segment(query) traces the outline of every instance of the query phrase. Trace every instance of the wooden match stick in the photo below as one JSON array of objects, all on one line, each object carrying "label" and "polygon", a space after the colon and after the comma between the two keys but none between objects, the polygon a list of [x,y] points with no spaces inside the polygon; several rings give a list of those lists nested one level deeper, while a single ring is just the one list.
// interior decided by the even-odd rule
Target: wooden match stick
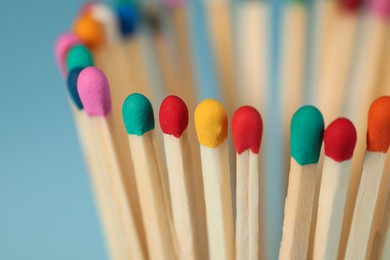
[{"label": "wooden match stick", "polygon": [[[180,72],[178,76],[182,78],[182,83],[180,95],[174,94],[181,97],[188,107],[189,111],[194,111],[197,103],[197,90],[195,84],[193,65],[194,60],[191,53],[191,48],[189,24],[189,20],[188,3],[183,0],[166,0],[164,2],[169,9],[168,22],[171,25],[175,41],[175,47],[177,52],[178,62],[178,68],[180,68]],[[191,163],[193,175],[194,191],[195,201],[197,209],[195,213],[198,235],[199,255],[200,259],[206,259],[208,255],[207,227],[206,222],[203,183],[201,172],[201,168],[199,147],[193,122],[193,117],[189,117],[189,127],[186,132],[190,143],[191,153]]]},{"label": "wooden match stick", "polygon": [[178,96],[169,96],[165,98],[160,107],[159,115],[161,128],[163,133],[165,153],[166,155],[166,163],[168,170],[169,184],[173,215],[173,221],[178,243],[178,259],[199,259],[199,249],[197,243],[196,214],[196,205],[194,201],[194,184],[192,181],[191,175],[196,173],[192,171],[190,156],[188,152],[189,145],[186,131],[188,123],[188,110],[186,105]]},{"label": "wooden match stick", "polygon": [[[352,202],[349,206],[347,210],[349,218],[346,219],[346,227],[350,227],[352,216],[354,200],[358,191],[362,162],[365,155],[365,134],[367,127],[367,120],[360,115],[365,115],[372,101],[378,97],[377,92],[379,88],[381,68],[383,68],[385,59],[388,23],[387,23],[390,13],[390,1],[372,0],[367,3],[367,12],[364,17],[361,36],[362,41],[361,46],[355,58],[355,64],[354,79],[350,87],[350,92],[346,101],[347,113],[355,124],[358,132],[357,152],[355,156],[356,160],[353,161],[351,178],[348,199]],[[377,204],[383,209],[384,201],[379,197]],[[374,229],[378,229],[378,222],[374,221],[372,231],[375,233]],[[372,242],[374,233],[369,238],[369,252]],[[346,234],[349,231],[345,230]]]},{"label": "wooden match stick", "polygon": [[177,257],[174,246],[176,241],[175,234],[171,232],[171,222],[169,210],[163,189],[163,182],[156,156],[154,136],[154,117],[152,105],[146,97],[139,93],[135,93],[128,96],[123,105],[122,113],[124,122],[128,136],[128,141],[134,166],[136,181],[139,193],[142,216],[145,224],[146,238],[149,250],[149,254],[152,259],[162,259],[171,260]]},{"label": "wooden match stick", "polygon": [[[119,35],[116,18],[110,9],[102,4],[92,2],[74,23],[73,30],[88,47],[93,55],[96,66],[103,71],[110,82],[110,90],[112,101],[112,112],[114,124],[113,131],[115,131],[113,138],[120,150],[118,154],[121,158],[119,159],[124,168],[122,172],[127,197],[129,202],[132,206],[137,228],[143,226],[139,203],[138,194],[133,192],[136,188],[135,179],[131,160],[127,160],[130,156],[130,151],[126,141],[127,135],[122,121],[121,106],[128,93],[137,89],[134,84],[122,75],[129,77],[128,68],[123,62],[124,56],[118,44]],[[141,241],[145,241],[144,233],[140,230]]]},{"label": "wooden match stick", "polygon": [[202,167],[202,171],[204,187],[206,207],[206,214],[210,260],[223,259],[230,260],[235,259],[234,236],[234,228],[232,198],[228,157],[227,136],[227,115],[223,106],[217,101],[210,99],[206,99],[199,104],[195,111],[195,125],[198,138],[200,144]]},{"label": "wooden match stick", "polygon": [[139,227],[136,226],[133,210],[128,202],[125,189],[125,183],[122,176],[123,172],[123,165],[120,160],[120,150],[117,146],[114,140],[115,131],[113,121],[110,91],[108,81],[104,74],[98,69],[94,67],[86,67],[79,75],[77,84],[78,92],[88,118],[91,129],[94,129],[95,135],[95,142],[97,146],[104,166],[104,179],[108,186],[113,197],[112,203],[115,205],[116,213],[121,222],[122,238],[121,240],[125,245],[127,256],[136,259],[145,259],[147,256],[139,234]]},{"label": "wooden match stick", "polygon": [[352,122],[344,118],[339,118],[332,122],[326,129],[324,135],[325,157],[322,175],[321,185],[319,197],[317,219],[315,232],[314,251],[313,259],[337,259],[345,206],[349,177],[351,169],[351,161],[355,146],[357,137],[356,130]]},{"label": "wooden match stick", "polygon": [[81,145],[88,168],[91,181],[97,205],[110,255],[111,255],[112,259],[124,259],[126,254],[124,250],[123,241],[121,241],[120,231],[120,223],[117,217],[113,214],[114,210],[113,205],[111,205],[112,197],[106,184],[103,177],[103,166],[99,157],[98,149],[96,149],[94,142],[94,132],[89,126],[88,119],[78,93],[77,86],[78,77],[83,68],[75,68],[69,72],[67,80],[67,87],[69,95],[69,99],[73,114]]},{"label": "wooden match stick", "polygon": [[279,257],[279,259],[294,259],[292,260],[306,259],[308,251],[309,239],[312,213],[315,191],[315,185],[318,172],[317,168],[321,149],[324,126],[324,122],[321,114],[319,110],[312,106],[303,106],[293,116],[291,124],[291,141],[290,145],[291,155],[291,166],[289,176],[289,181],[284,214],[283,233]]},{"label": "wooden match stick", "polygon": [[377,204],[378,195],[383,173],[386,156],[390,143],[390,96],[384,96],[375,100],[371,105],[368,116],[367,142],[367,146],[359,188],[356,200],[348,242],[346,250],[345,259],[365,259],[368,255],[370,233],[373,221],[375,208]]},{"label": "wooden match stick", "polygon": [[260,214],[263,214],[263,209],[260,208],[262,204],[260,201],[260,189],[259,166],[258,164],[259,158],[258,154],[260,149],[263,127],[262,119],[259,113],[255,108],[249,106],[245,106],[240,108],[234,113],[232,121],[232,128],[234,143],[236,150],[236,167],[237,169],[236,174],[237,178],[236,201],[237,212],[236,223],[236,260],[255,260],[264,258],[263,251],[263,246],[260,242],[263,235],[263,223],[260,223]]}]

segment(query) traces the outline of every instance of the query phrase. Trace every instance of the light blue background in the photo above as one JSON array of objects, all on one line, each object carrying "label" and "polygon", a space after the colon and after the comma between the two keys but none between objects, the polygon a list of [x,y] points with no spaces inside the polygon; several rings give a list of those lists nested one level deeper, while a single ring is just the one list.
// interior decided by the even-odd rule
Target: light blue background
[{"label": "light blue background", "polygon": [[65,259],[69,260],[106,259],[105,249],[94,207],[87,175],[75,132],[72,119],[66,97],[64,82],[60,76],[54,60],[53,45],[58,34],[69,29],[72,21],[83,1],[79,0],[65,1],[46,0],[30,1],[10,1],[0,1],[0,171],[0,260],[24,259]]}]

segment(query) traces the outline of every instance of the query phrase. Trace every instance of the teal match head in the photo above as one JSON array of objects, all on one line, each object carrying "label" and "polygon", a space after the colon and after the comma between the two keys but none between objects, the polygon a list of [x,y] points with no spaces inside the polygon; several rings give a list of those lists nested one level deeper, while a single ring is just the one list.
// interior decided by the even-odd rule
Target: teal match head
[{"label": "teal match head", "polygon": [[126,98],[123,104],[122,111],[122,115],[124,123],[126,130],[129,135],[136,135],[141,136],[145,133],[149,131],[154,129],[155,125],[154,116],[152,105],[150,101],[143,95],[139,93],[133,93]]},{"label": "teal match head", "polygon": [[87,47],[83,45],[74,45],[69,51],[67,55],[66,62],[68,71],[70,71],[75,68],[81,67],[85,68],[86,67],[93,66],[93,58],[91,53]]},{"label": "teal match head", "polygon": [[312,106],[303,106],[294,113],[291,123],[290,131],[291,137],[290,149],[291,151],[291,156],[301,165],[313,164],[318,163],[320,155],[321,147],[323,139],[324,127],[324,121],[323,117],[321,113],[316,107]]}]

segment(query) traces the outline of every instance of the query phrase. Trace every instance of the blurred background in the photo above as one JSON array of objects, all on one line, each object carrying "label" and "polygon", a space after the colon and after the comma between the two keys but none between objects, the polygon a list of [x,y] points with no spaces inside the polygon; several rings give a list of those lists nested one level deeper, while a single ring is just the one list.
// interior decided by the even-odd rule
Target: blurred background
[{"label": "blurred background", "polygon": [[0,42],[1,56],[0,60],[1,80],[0,95],[2,100],[0,104],[2,121],[0,133],[0,259],[107,259],[84,162],[79,146],[72,118],[68,104],[65,83],[55,62],[54,51],[54,43],[60,33],[68,30],[83,1],[1,1],[0,6]]},{"label": "blurred background", "polygon": [[[288,131],[291,114],[302,104],[317,105],[323,112],[326,125],[339,116],[347,116],[357,125],[360,143],[364,143],[366,114],[369,104],[377,95],[390,93],[388,71],[390,59],[385,49],[389,45],[387,24],[390,1],[332,0],[241,0],[230,1],[229,24],[210,25],[209,6],[200,0],[189,0],[185,5],[187,26],[183,29],[189,35],[191,64],[196,90],[192,100],[194,104],[205,98],[216,98],[226,105],[230,113],[240,105],[249,104],[259,109],[263,116],[265,127],[262,155],[263,182],[265,203],[264,208],[266,259],[277,259],[282,229],[284,199],[287,180]],[[54,57],[54,44],[60,34],[71,30],[73,22],[86,2],[80,0],[54,1],[1,1],[0,6],[0,77],[0,110],[2,121],[0,128],[0,259],[108,259],[88,177],[67,98],[66,84]],[[172,46],[174,32],[172,19],[176,1],[168,2],[145,0],[139,3],[143,7],[158,3],[161,22],[155,23],[152,14],[147,21],[147,37],[143,37],[143,53],[151,78],[156,110],[166,93],[179,94],[163,88],[170,82],[161,68],[167,53],[176,55],[179,50]],[[182,68],[177,67],[172,71],[180,74]],[[233,41],[221,41],[224,37]],[[115,4],[107,0],[107,4]]]}]

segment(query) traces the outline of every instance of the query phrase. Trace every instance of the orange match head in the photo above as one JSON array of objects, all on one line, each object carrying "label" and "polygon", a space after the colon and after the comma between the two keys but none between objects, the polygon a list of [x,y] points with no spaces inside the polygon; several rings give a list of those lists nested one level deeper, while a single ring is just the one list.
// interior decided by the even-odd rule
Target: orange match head
[{"label": "orange match head", "polygon": [[372,103],[369,111],[368,120],[367,143],[367,150],[374,152],[380,152],[387,153],[390,143],[390,96],[384,96],[377,99]]},{"label": "orange match head", "polygon": [[82,15],[76,19],[73,26],[73,30],[74,32],[83,42],[86,45],[92,50],[99,46],[103,41],[104,37],[104,29],[102,25],[89,14],[88,13]]}]

